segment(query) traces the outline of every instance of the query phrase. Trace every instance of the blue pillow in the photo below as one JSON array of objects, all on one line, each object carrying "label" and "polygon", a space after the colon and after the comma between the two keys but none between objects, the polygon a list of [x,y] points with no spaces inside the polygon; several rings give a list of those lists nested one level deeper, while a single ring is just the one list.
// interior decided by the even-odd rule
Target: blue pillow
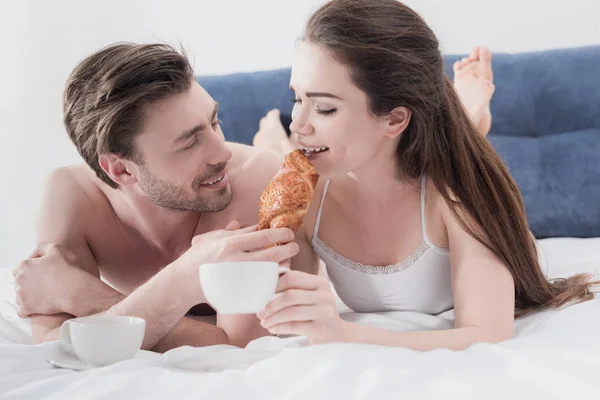
[{"label": "blue pillow", "polygon": [[[525,202],[530,227],[537,237],[600,237],[600,46],[585,47],[516,54],[495,54],[493,59],[494,77],[496,91],[491,106],[493,119],[490,139],[518,184]],[[289,88],[290,68],[275,70],[217,76],[198,77],[199,81],[220,105],[220,117],[227,140],[251,145],[260,120],[271,108],[278,108],[288,119],[291,112],[293,94]],[[449,55],[444,58],[446,71],[452,78],[452,63],[463,55]]]}]

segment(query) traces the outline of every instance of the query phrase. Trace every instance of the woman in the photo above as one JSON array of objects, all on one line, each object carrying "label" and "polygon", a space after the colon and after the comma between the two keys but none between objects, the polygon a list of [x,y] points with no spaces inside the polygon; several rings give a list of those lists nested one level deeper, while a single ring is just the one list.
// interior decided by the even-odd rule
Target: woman
[{"label": "woman", "polygon": [[[401,346],[419,350],[440,348],[463,349],[479,341],[496,343],[512,337],[515,314],[521,315],[533,309],[556,308],[573,300],[580,301],[592,298],[590,278],[586,274],[548,283],[539,266],[534,238],[530,235],[521,195],[503,163],[466,113],[451,82],[444,75],[438,41],[432,31],[414,11],[395,0],[335,0],[321,7],[308,21],[304,38],[299,42],[292,67],[291,86],[295,93],[291,130],[321,176],[304,225],[297,235],[301,253],[292,260],[292,271],[281,278],[278,291],[283,293],[258,314],[262,326],[273,334],[304,334],[313,343],[345,341]],[[422,332],[397,332],[345,322],[339,317],[328,280],[317,275],[320,258],[325,262],[330,279],[343,302],[356,312],[407,310],[435,314],[455,308],[455,327],[450,330]],[[469,59],[454,68],[469,69]]]}]

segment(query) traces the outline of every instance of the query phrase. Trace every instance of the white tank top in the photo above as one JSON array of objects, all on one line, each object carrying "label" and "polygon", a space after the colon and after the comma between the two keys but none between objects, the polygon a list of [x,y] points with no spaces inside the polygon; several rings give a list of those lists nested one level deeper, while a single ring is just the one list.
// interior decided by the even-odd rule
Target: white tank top
[{"label": "white tank top", "polygon": [[432,314],[438,314],[453,308],[453,303],[449,249],[441,248],[433,245],[427,236],[425,218],[425,175],[421,180],[421,221],[423,241],[408,258],[397,264],[385,266],[375,266],[365,265],[351,260],[336,252],[319,239],[318,234],[323,205],[330,181],[326,181],[323,194],[318,212],[311,244],[313,249],[326,266],[326,271],[340,299],[351,309],[356,312],[411,311]]}]

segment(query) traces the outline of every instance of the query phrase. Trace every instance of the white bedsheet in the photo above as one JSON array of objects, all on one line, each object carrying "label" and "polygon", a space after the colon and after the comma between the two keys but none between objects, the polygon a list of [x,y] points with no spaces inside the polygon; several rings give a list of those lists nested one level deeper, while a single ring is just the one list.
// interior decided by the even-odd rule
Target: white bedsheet
[{"label": "white bedsheet", "polygon": [[30,319],[22,319],[17,316],[17,306],[15,302],[14,279],[10,268],[0,269],[0,343],[6,343],[31,344],[31,326]]},{"label": "white bedsheet", "polygon": [[[600,392],[600,299],[554,311],[537,313],[517,321],[515,338],[498,345],[479,344],[460,352],[441,350],[421,353],[405,349],[366,345],[337,344],[306,347],[303,338],[263,338],[253,342],[244,350],[222,345],[203,348],[182,347],[162,355],[155,354],[103,368],[80,372],[55,369],[45,361],[58,342],[35,346],[11,343],[0,344],[0,399],[42,399],[190,398],[281,399],[374,399],[395,398],[418,399],[570,399],[579,397],[596,398]],[[550,276],[563,276],[578,272],[600,272],[600,239],[556,239],[540,241],[548,259]],[[431,316],[415,313],[347,314],[344,318],[393,329],[437,329],[451,327],[452,312],[439,316]],[[22,335],[24,327],[15,328]]]}]

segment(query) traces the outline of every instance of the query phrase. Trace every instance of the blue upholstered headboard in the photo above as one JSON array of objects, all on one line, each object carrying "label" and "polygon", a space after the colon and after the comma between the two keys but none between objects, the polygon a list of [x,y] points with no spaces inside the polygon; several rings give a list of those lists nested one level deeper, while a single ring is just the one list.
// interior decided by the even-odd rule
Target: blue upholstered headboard
[{"label": "blue upholstered headboard", "polygon": [[[526,205],[530,226],[536,237],[600,237],[600,46],[587,47],[515,54],[495,54],[493,64],[496,90],[492,103],[493,124],[489,138],[505,162],[520,188]],[[290,69],[276,70],[218,76],[199,77],[199,81],[220,105],[220,117],[223,121],[222,128],[228,140],[250,144],[258,126],[258,122],[271,108],[278,108],[285,114],[290,114],[292,106],[292,94],[288,88]],[[445,56],[447,74],[452,77],[451,64],[461,56]]]}]

